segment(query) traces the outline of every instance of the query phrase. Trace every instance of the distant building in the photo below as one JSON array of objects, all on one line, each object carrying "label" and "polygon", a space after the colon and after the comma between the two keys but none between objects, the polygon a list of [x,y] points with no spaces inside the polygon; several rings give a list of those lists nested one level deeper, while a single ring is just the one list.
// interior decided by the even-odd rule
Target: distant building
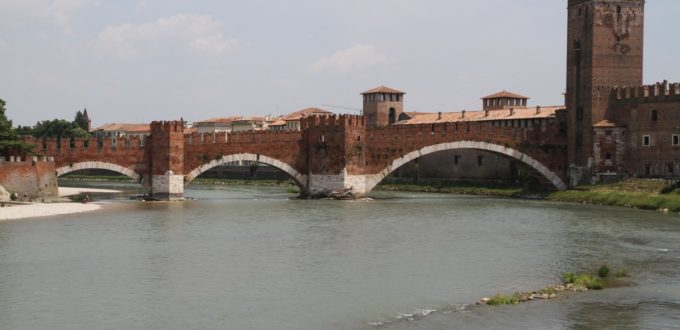
[{"label": "distant building", "polygon": [[325,116],[333,115],[333,112],[318,108],[312,108],[308,108],[291,113],[283,117],[282,120],[285,121],[285,130],[300,130],[300,123],[301,119],[307,117],[316,115]]},{"label": "distant building", "polygon": [[239,116],[234,116],[230,117],[225,117],[213,118],[200,121],[194,123],[192,127],[196,132],[201,133],[227,132],[231,132],[233,122],[243,117]]},{"label": "distant building", "polygon": [[271,119],[268,117],[259,117],[256,116],[252,117],[241,117],[237,119],[232,122],[232,132],[257,131],[264,130],[268,128],[267,122]]},{"label": "distant building", "polygon": [[150,124],[132,124],[114,123],[110,123],[96,128],[91,132],[95,137],[102,138],[134,137],[141,138],[145,136],[150,134]]}]

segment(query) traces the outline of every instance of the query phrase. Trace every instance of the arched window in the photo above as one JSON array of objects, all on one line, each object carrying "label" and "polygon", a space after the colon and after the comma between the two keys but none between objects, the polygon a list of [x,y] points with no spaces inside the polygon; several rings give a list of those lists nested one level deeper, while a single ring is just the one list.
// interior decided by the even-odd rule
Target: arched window
[{"label": "arched window", "polygon": [[396,112],[395,108],[390,108],[389,111],[389,117],[388,122],[390,125],[396,122]]}]

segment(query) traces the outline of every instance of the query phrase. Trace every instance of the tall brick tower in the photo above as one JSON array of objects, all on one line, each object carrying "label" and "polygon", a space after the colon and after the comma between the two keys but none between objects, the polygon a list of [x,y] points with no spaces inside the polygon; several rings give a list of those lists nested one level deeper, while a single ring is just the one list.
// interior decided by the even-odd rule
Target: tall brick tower
[{"label": "tall brick tower", "polygon": [[151,160],[151,170],[152,192],[153,197],[162,200],[179,200],[183,199],[184,178],[184,123],[182,119],[181,121],[171,121],[153,122],[150,124],[151,134],[150,138],[152,147],[149,151]]},{"label": "tall brick tower", "polygon": [[367,127],[382,127],[390,125],[400,120],[400,117],[403,112],[403,100],[405,93],[385,86],[381,86],[362,93],[363,99],[363,115],[366,117]]},{"label": "tall brick tower", "polygon": [[[593,149],[593,131],[592,126],[607,118],[610,93],[614,86],[638,86],[642,84],[643,72],[643,54],[644,0],[568,0],[568,26],[567,83],[566,104],[568,111],[569,135],[569,162],[572,168],[572,184],[577,184],[585,174],[592,163]],[[575,175],[581,171],[584,175]]]}]

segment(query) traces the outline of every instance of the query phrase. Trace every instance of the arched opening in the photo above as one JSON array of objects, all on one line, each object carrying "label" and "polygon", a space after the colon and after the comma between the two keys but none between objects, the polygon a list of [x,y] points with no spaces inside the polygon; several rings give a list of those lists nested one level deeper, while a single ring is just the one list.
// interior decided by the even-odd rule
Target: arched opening
[{"label": "arched opening", "polygon": [[[407,154],[393,161],[379,173],[366,178],[366,192],[370,192],[377,185],[392,173],[407,164],[424,156],[445,151],[458,150],[477,150],[486,152],[488,154],[501,156],[514,162],[521,166],[530,170],[544,182],[550,185],[552,189],[563,190],[568,187],[561,178],[554,172],[533,158],[525,154],[514,149],[490,143],[471,141],[459,141],[461,142],[446,143],[425,147]],[[476,155],[470,158],[470,163],[482,169],[485,165],[493,167],[498,158],[487,159],[484,155]],[[461,155],[454,155],[449,163],[453,166],[458,166],[462,161]],[[535,181],[530,184],[534,185]]]},{"label": "arched opening", "polygon": [[90,170],[100,170],[110,172],[118,173],[130,178],[133,181],[137,183],[143,183],[142,176],[133,170],[113,163],[101,162],[94,161],[92,162],[85,162],[75,163],[63,166],[57,169],[56,172],[57,177],[62,177],[68,174],[82,172]]},{"label": "arched opening", "polygon": [[390,125],[395,123],[396,121],[396,109],[394,108],[390,108],[389,111],[389,117],[388,122]]},{"label": "arched opening", "polygon": [[192,182],[202,174],[220,166],[238,163],[243,164],[248,164],[249,167],[255,164],[265,164],[273,167],[281,171],[287,175],[300,190],[301,194],[303,195],[307,193],[306,184],[306,177],[300,173],[291,166],[283,162],[273,158],[262,155],[247,153],[243,153],[239,154],[236,154],[224,156],[202,165],[192,170],[185,178],[185,184],[189,184]]}]

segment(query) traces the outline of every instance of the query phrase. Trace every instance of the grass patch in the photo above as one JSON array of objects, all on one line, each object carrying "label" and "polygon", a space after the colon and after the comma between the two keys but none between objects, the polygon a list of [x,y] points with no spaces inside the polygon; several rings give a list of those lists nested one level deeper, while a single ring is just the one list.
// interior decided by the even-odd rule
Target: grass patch
[{"label": "grass patch", "polygon": [[380,184],[374,190],[389,191],[424,192],[459,194],[465,194],[489,196],[508,197],[518,197],[523,191],[522,187],[508,186],[495,186],[491,185],[487,186],[459,183],[446,183],[424,184]]},{"label": "grass patch", "polygon": [[628,272],[626,268],[621,268],[614,273],[614,277],[619,278],[627,277],[628,276]]},{"label": "grass patch", "polygon": [[599,290],[603,289],[603,284],[601,279],[591,274],[585,274],[565,273],[563,276],[563,280],[564,284],[572,284],[576,286],[584,287],[590,290]]},{"label": "grass patch", "polygon": [[192,184],[203,185],[214,185],[255,186],[295,186],[290,180],[255,180],[233,179],[206,178],[205,178],[197,178],[191,182]]},{"label": "grass patch", "polygon": [[521,301],[521,295],[520,293],[516,293],[510,296],[506,295],[502,295],[500,294],[493,297],[486,303],[489,305],[497,306],[500,305],[512,305],[519,304]]},{"label": "grass patch", "polygon": [[583,186],[577,187],[572,190],[557,192],[550,194],[547,199],[557,201],[583,203],[612,206],[621,206],[649,210],[667,210],[673,212],[680,212],[680,192],[674,188],[673,190],[666,188],[664,180],[635,179],[629,179],[614,184]]},{"label": "grass patch", "polygon": [[132,182],[133,180],[129,177],[122,175],[91,175],[71,174],[67,174],[59,178],[61,179],[76,180],[83,180],[106,181],[121,181]]}]

